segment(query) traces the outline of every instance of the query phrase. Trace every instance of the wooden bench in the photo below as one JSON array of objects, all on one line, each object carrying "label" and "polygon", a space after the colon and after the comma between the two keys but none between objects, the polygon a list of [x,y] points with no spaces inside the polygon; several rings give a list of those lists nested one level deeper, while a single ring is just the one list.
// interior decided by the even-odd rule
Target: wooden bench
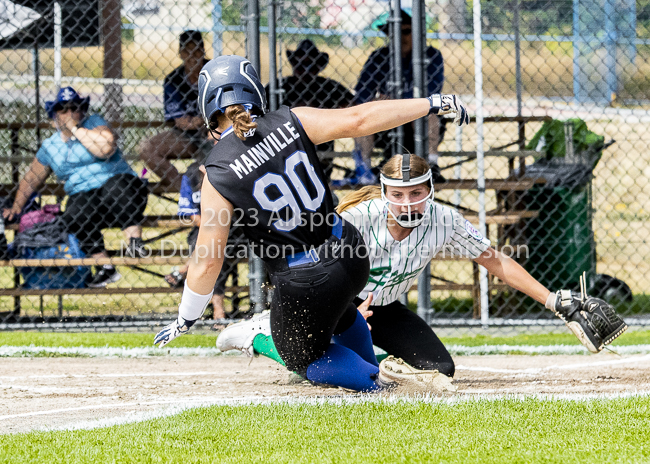
[{"label": "wooden bench", "polygon": [[[121,250],[112,250],[108,249],[109,258],[57,259],[22,259],[0,260],[0,267],[10,267],[14,269],[14,288],[0,288],[0,296],[14,297],[14,315],[19,315],[21,308],[20,298],[24,296],[59,296],[59,314],[61,315],[62,302],[60,298],[66,295],[117,295],[140,294],[159,294],[180,293],[183,287],[157,286],[118,287],[70,289],[26,289],[20,288],[21,275],[18,268],[25,267],[38,267],[97,266],[109,264],[116,266],[127,266],[136,270],[162,277],[161,275],[143,268],[142,266],[181,265],[188,261],[187,250],[163,250],[165,255],[161,256],[161,250],[153,248],[151,257],[143,258],[134,258],[120,257]],[[163,215],[161,216],[145,216],[142,226],[146,228],[152,228],[161,229],[161,233],[148,241],[155,241],[180,232],[188,230],[192,227],[175,215]],[[61,184],[46,184],[40,191],[41,195],[63,197],[65,193]],[[226,293],[236,295],[248,293],[249,287],[235,284],[226,287]],[[170,193],[168,189],[158,184],[150,184],[151,193]],[[14,187],[10,185],[0,185],[0,195],[8,195],[13,194]],[[7,224],[5,229],[15,231],[19,228],[19,224]]]},{"label": "wooden bench", "polygon": [[[71,295],[157,293],[179,293],[183,287],[156,286],[125,288],[121,287],[72,289],[57,289],[29,290],[19,288],[20,282],[19,266],[85,266],[110,264],[137,268],[152,265],[182,265],[188,260],[185,256],[171,256],[147,258],[122,258],[114,257],[109,258],[74,260],[16,260],[0,261],[0,267],[14,267],[14,288],[0,289],[0,296],[14,296],[14,314],[20,313],[20,296]],[[0,184],[0,196],[13,196],[20,180],[20,163],[29,163],[35,154],[19,144],[19,134],[21,130],[34,130],[51,129],[51,125],[46,121],[39,124],[29,123],[0,123],[0,130],[10,130],[10,156],[0,160],[11,163],[12,184]],[[187,224],[182,223],[177,216],[166,215],[155,217],[145,217],[142,227],[170,229],[175,233],[188,228]],[[159,128],[171,125],[163,121],[133,121],[110,125],[116,130],[144,128]],[[66,195],[62,183],[47,183],[38,191],[41,195],[62,198]],[[152,194],[175,202],[176,200],[164,195],[178,193],[159,183],[149,183],[149,189]],[[248,287],[236,285],[225,288],[227,293],[247,292]],[[18,224],[6,225],[6,230],[18,230]],[[156,239],[169,235],[169,231],[160,235]],[[110,254],[116,254],[120,250],[108,250]],[[124,156],[126,160],[134,157]],[[27,156],[20,152],[29,152]]]}]

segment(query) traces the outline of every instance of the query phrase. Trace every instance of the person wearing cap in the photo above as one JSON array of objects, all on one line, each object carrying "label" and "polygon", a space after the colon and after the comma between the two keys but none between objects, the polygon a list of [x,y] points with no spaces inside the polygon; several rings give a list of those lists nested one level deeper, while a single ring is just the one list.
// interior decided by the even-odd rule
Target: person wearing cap
[{"label": "person wearing cap", "polygon": [[[141,240],[143,213],[147,203],[148,191],[146,183],[138,177],[123,158],[115,136],[104,119],[98,115],[87,115],[90,97],[83,98],[71,87],[64,87],[58,92],[55,100],[45,102],[46,111],[56,132],[43,142],[23,179],[19,183],[13,206],[3,211],[3,216],[10,220],[21,211],[25,203],[42,185],[52,172],[64,183],[64,190],[69,196],[62,218],[70,233],[75,234],[85,255],[99,258],[108,256],[104,247],[102,228],[121,228],[129,240],[127,256],[138,257],[146,254]],[[88,284],[92,287],[103,287],[118,280],[121,276],[113,266],[107,265],[98,269]]]},{"label": "person wearing cap", "polygon": [[[286,54],[294,74],[284,79],[282,87],[282,103],[290,107],[306,106],[327,109],[342,108],[351,105],[353,94],[344,86],[335,80],[319,76],[329,64],[329,53],[321,52],[311,40],[305,39],[299,43],[295,50],[287,50]],[[266,89],[268,95],[268,85]]]},{"label": "person wearing cap", "polygon": [[[304,106],[325,109],[347,108],[352,104],[353,94],[343,85],[335,80],[323,77],[318,75],[328,66],[329,58],[328,53],[319,51],[315,44],[307,38],[299,43],[296,49],[286,51],[287,58],[292,67],[293,74],[283,80],[280,93],[279,103],[292,108]],[[329,142],[317,146],[318,151],[333,151],[334,142]],[[267,98],[270,97],[268,84],[266,88]]]},{"label": "person wearing cap", "polygon": [[172,123],[173,127],[143,141],[139,148],[140,157],[149,169],[159,177],[161,182],[171,190],[180,191],[182,177],[171,161],[179,159],[189,159],[202,160],[213,146],[214,140],[208,136],[198,110],[198,79],[201,68],[208,62],[205,56],[205,49],[201,31],[187,30],[179,36],[179,54],[183,63],[165,77],[163,86],[164,94],[164,116],[166,121]]},{"label": "person wearing cap", "polygon": [[[374,51],[365,62],[355,88],[354,104],[359,104],[378,99],[390,98],[389,81],[390,73],[390,46],[384,46]],[[372,184],[377,181],[371,170],[370,154],[375,147],[385,149],[389,148],[388,132],[355,139],[355,161],[357,165],[356,176],[346,181],[353,184]],[[403,9],[401,13],[402,91],[402,99],[413,98],[414,81],[413,76],[412,43],[412,17]],[[425,77],[427,87],[426,94],[441,93],[444,79],[444,65],[441,51],[429,45],[425,51],[427,64]],[[438,145],[441,139],[441,127],[438,115],[430,115],[428,119],[429,161],[432,165],[435,182],[444,181],[437,165],[437,157]],[[414,132],[413,124],[403,125],[404,132],[404,146],[398,149],[411,153],[415,152]],[[378,28],[384,34],[389,35],[389,26],[387,22]]]}]

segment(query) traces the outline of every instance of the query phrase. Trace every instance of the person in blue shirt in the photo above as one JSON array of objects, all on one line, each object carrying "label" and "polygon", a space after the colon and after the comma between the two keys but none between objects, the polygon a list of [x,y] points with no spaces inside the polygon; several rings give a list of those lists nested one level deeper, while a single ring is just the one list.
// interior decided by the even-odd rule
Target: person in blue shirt
[{"label": "person in blue shirt", "polygon": [[201,68],[207,63],[203,39],[200,31],[189,30],[183,32],[179,38],[179,55],[184,63],[165,77],[163,86],[164,98],[164,115],[165,121],[172,123],[173,127],[143,141],[139,148],[140,157],[149,169],[158,176],[163,184],[169,187],[170,191],[179,192],[182,177],[171,161],[181,159],[192,159],[199,160],[205,158],[215,142],[208,134],[198,110],[198,79]]},{"label": "person in blue shirt", "polygon": [[[29,198],[40,188],[52,172],[64,183],[64,190],[69,196],[62,218],[70,233],[75,234],[86,257],[108,257],[104,245],[102,228],[121,228],[129,240],[127,256],[140,257],[146,253],[141,240],[143,213],[147,203],[148,191],[146,183],[138,177],[122,157],[116,138],[104,119],[98,115],[87,115],[90,97],[81,98],[71,86],[59,90],[56,99],[45,103],[47,113],[56,132],[43,142],[24,177],[20,182],[12,207],[3,211],[3,216],[9,220],[19,213]],[[92,287],[103,287],[118,280],[121,276],[113,266],[105,265],[97,270],[88,285]]]},{"label": "person in blue shirt", "polygon": [[[391,98],[388,87],[390,75],[390,50],[387,45],[374,51],[365,62],[355,88],[355,95],[353,103],[357,105],[371,101]],[[389,149],[390,142],[386,132],[381,133],[355,139],[355,151],[354,156],[357,167],[355,177],[348,179],[344,179],[344,183],[359,184],[376,184],[376,178],[370,171],[370,156],[374,148]],[[401,13],[402,89],[402,99],[413,98],[412,28],[412,17],[403,9]],[[429,45],[426,49],[426,74],[427,94],[441,94],[444,78],[444,65],[441,51]],[[438,146],[442,136],[439,116],[433,114],[428,117],[429,161],[432,165],[435,181],[444,181],[437,166],[437,158]],[[411,153],[415,153],[413,122],[403,126],[404,144],[400,149]],[[379,30],[388,36],[389,32],[388,22],[379,27]],[[387,153],[386,160],[391,156]]]}]

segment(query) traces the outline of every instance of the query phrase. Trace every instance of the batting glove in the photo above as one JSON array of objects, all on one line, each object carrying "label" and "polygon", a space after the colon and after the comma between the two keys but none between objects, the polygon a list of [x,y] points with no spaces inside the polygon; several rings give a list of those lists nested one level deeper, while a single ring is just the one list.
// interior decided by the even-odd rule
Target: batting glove
[{"label": "batting glove", "polygon": [[430,104],[429,114],[444,115],[444,114],[457,113],[454,122],[457,126],[468,125],[470,120],[467,109],[457,95],[446,95],[434,94],[428,97]]},{"label": "batting glove", "polygon": [[187,321],[180,317],[173,322],[162,329],[155,337],[154,341],[154,345],[159,344],[159,347],[162,348],[174,339],[181,335],[188,333],[191,327],[195,321]]}]

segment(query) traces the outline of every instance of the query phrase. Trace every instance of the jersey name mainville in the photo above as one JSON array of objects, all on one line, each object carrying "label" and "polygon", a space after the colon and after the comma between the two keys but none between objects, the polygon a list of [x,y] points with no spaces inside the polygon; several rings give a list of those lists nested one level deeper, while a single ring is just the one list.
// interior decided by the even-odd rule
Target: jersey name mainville
[{"label": "jersey name mainville", "polygon": [[247,175],[270,159],[269,157],[274,157],[295,140],[299,139],[299,134],[290,121],[283,124],[287,133],[280,127],[278,127],[261,141],[249,149],[246,154],[240,155],[234,162],[229,164],[230,168],[236,173],[240,180]]}]

